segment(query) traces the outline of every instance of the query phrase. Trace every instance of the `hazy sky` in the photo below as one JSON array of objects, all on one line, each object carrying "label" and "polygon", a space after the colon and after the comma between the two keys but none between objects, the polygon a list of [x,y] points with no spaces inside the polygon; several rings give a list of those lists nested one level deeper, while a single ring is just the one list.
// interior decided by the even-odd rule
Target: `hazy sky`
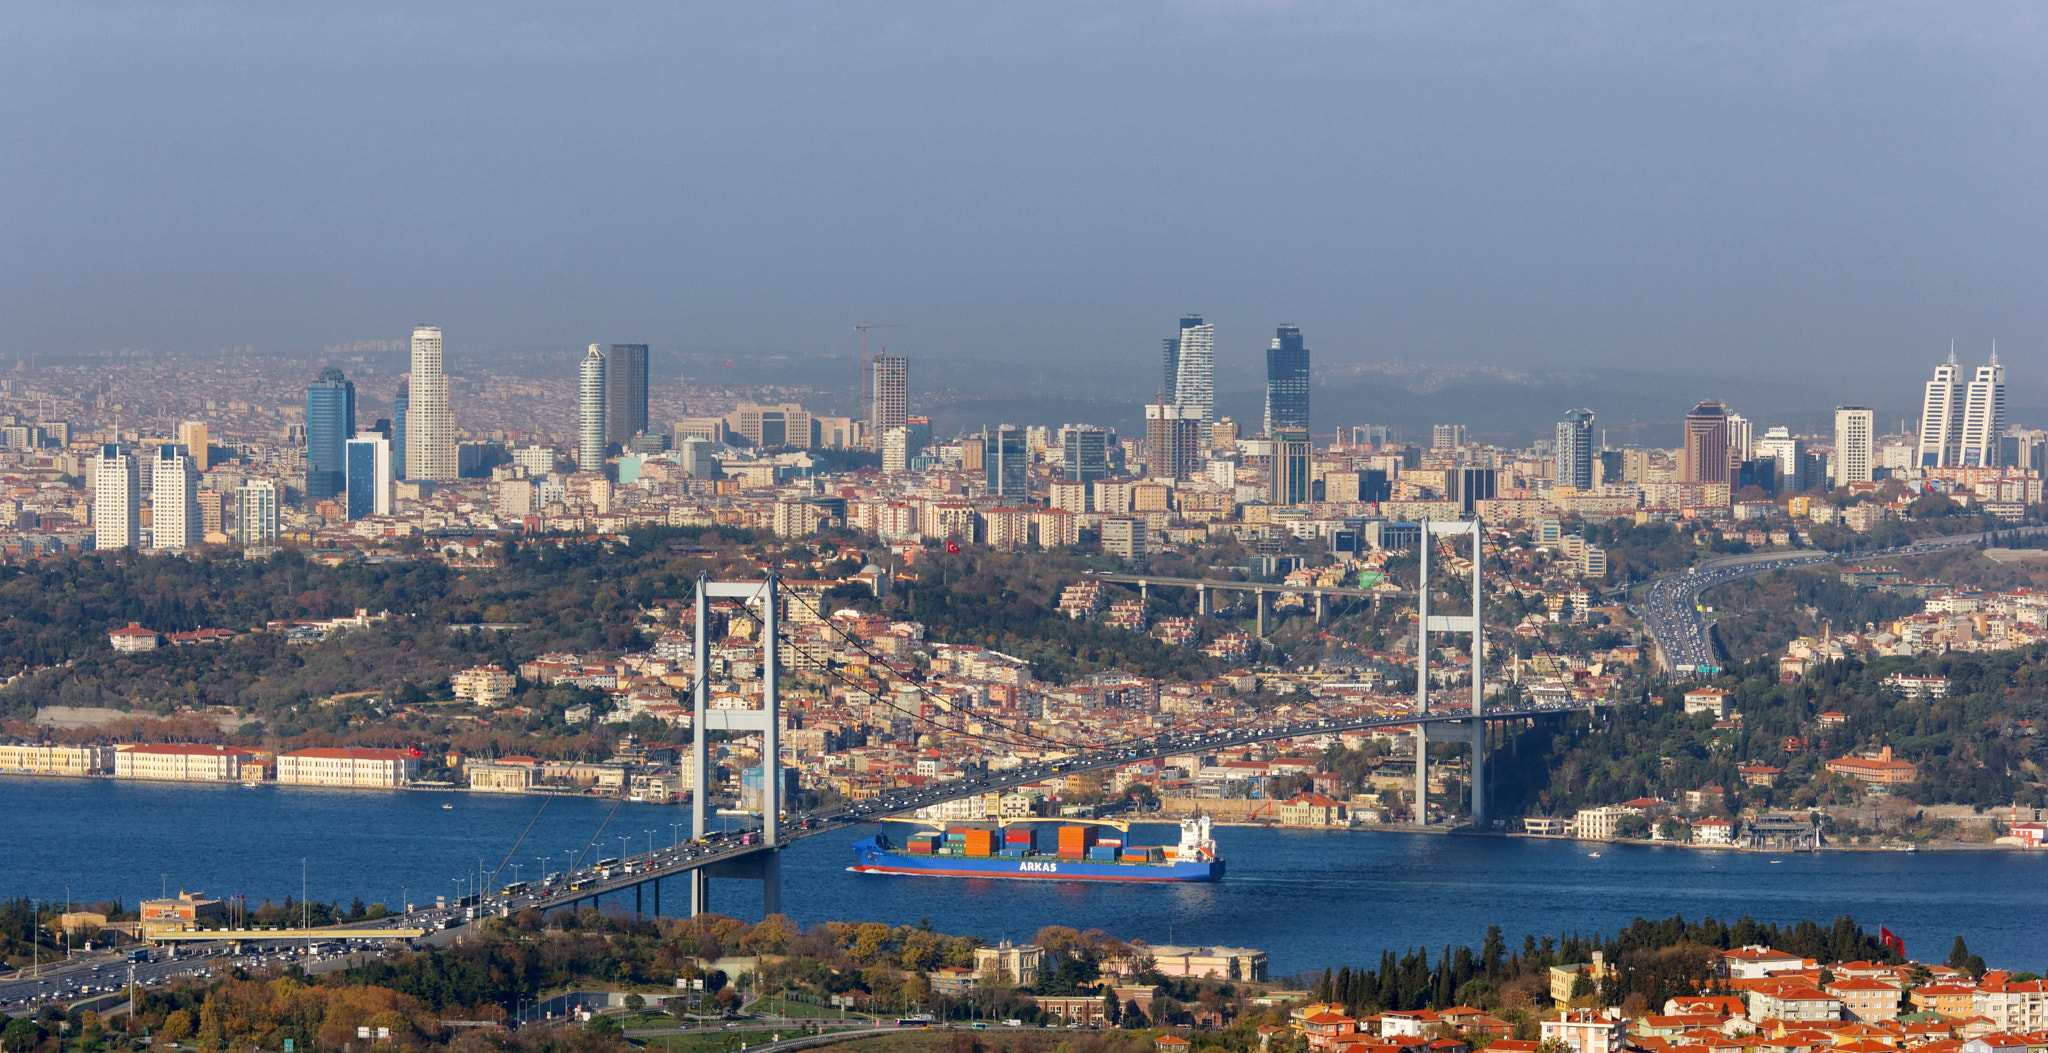
[{"label": "hazy sky", "polygon": [[1038,356],[1057,363],[1155,353],[1183,309],[1219,323],[1219,359],[1256,354],[1279,321],[1299,324],[1325,360],[1763,369],[1845,373],[1843,398],[1917,381],[1953,336],[1973,361],[1994,336],[2019,374],[2048,340],[2048,7],[2027,3],[1141,3],[140,3],[59,2],[0,5],[0,351],[50,353],[111,347],[304,349],[440,323],[457,350],[632,341],[739,353],[850,349],[856,321],[913,322],[887,343],[912,355]]}]

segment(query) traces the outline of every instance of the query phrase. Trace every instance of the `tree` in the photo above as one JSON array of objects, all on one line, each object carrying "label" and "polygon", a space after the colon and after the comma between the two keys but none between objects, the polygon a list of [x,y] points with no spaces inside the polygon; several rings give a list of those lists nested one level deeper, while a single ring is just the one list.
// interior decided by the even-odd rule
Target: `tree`
[{"label": "tree", "polygon": [[628,993],[623,1000],[624,1007],[630,1011],[637,1012],[645,1007],[645,999],[637,993]]},{"label": "tree", "polygon": [[0,1034],[0,1047],[9,1053],[26,1053],[34,1048],[44,1037],[43,1029],[33,1020],[24,1018],[12,1019]]},{"label": "tree", "polygon": [[1971,955],[1963,936],[1957,935],[1946,963],[1951,969],[1965,970],[1969,962]]},{"label": "tree", "polygon": [[617,1019],[611,1016],[603,1014],[593,1014],[585,1025],[585,1030],[591,1034],[605,1039],[615,1039],[622,1033],[623,1027]]},{"label": "tree", "polygon": [[190,1037],[193,1032],[193,1022],[191,1014],[188,1010],[180,1009],[173,1011],[167,1015],[157,1034],[164,1040],[170,1042],[178,1042]]},{"label": "tree", "polygon": [[1122,1017],[1122,1005],[1113,986],[1106,986],[1104,988],[1103,1002],[1103,1015],[1105,1022],[1113,1026],[1120,1025]]}]

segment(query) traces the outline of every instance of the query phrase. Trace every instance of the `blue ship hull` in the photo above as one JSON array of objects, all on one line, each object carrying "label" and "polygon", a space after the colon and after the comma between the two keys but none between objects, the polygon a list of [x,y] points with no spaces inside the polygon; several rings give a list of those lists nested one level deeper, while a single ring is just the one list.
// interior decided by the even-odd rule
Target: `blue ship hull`
[{"label": "blue ship hull", "polygon": [[872,838],[853,844],[857,862],[849,869],[861,873],[892,874],[961,878],[1134,882],[1190,882],[1213,881],[1223,877],[1224,861],[1144,863],[1062,859],[1055,856],[1035,855],[1025,858],[932,856],[912,855],[885,848]]}]

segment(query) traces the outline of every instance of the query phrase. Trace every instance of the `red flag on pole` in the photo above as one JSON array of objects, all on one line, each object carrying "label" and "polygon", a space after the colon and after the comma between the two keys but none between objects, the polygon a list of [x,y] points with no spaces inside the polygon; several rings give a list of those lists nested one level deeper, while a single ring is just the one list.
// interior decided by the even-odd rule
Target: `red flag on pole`
[{"label": "red flag on pole", "polygon": [[1888,950],[1895,951],[1901,958],[1905,956],[1904,944],[1902,939],[1885,927],[1880,926],[1880,940],[1881,946]]},{"label": "red flag on pole", "polygon": [[959,554],[961,550],[957,543],[949,540],[946,545],[946,552],[949,554]]}]

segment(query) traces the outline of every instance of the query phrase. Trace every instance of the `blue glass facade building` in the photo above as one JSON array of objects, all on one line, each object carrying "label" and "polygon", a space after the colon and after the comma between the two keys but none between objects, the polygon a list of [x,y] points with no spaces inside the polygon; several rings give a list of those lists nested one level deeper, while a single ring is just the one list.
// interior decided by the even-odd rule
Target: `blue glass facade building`
[{"label": "blue glass facade building", "polygon": [[331,499],[344,491],[346,443],[355,436],[355,388],[339,368],[330,366],[323,370],[307,390],[305,494],[308,500]]}]

